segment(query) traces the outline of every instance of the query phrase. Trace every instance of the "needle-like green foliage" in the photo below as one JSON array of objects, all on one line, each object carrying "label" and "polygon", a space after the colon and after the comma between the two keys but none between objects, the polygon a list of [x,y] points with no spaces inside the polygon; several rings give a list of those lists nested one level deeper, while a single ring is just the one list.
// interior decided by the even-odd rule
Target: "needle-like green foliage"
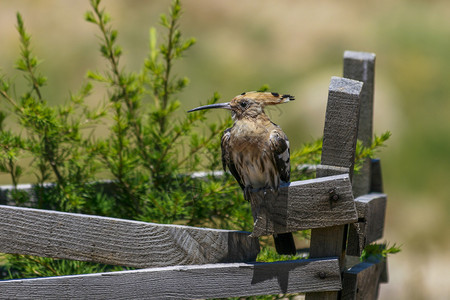
[{"label": "needle-like green foliage", "polygon": [[400,252],[402,248],[394,243],[391,247],[387,242],[382,244],[374,243],[370,244],[365,247],[361,255],[360,260],[363,262],[369,262],[376,263],[384,259],[390,254],[395,254]]}]

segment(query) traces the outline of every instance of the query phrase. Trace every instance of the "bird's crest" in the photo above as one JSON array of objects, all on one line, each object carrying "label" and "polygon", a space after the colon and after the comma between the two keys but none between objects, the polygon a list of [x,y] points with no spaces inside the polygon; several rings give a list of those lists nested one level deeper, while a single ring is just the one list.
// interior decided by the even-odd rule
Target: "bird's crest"
[{"label": "bird's crest", "polygon": [[261,105],[261,106],[274,105],[285,103],[295,100],[294,96],[287,94],[281,94],[273,92],[257,92],[251,91],[253,92],[245,92],[237,96],[230,101],[230,104],[238,103],[246,99],[251,100]]}]

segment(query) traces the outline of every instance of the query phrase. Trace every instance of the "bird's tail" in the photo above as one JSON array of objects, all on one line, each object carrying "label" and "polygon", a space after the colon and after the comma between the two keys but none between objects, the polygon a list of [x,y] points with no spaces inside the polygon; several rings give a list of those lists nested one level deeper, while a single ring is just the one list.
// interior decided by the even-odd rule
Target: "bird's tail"
[{"label": "bird's tail", "polygon": [[276,250],[278,254],[289,255],[295,255],[296,253],[296,248],[294,240],[292,233],[284,233],[280,234],[273,234]]}]

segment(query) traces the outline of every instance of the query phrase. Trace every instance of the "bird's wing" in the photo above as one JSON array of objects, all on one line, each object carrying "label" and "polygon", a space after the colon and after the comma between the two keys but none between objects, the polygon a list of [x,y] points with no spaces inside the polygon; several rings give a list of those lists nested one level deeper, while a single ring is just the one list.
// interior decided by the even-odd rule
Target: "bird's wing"
[{"label": "bird's wing", "polygon": [[224,131],[221,141],[222,159],[223,168],[225,172],[226,170],[227,166],[231,173],[237,181],[242,189],[244,190],[245,187],[239,174],[232,159],[231,152],[229,145],[230,142],[231,128],[229,128]]},{"label": "bird's wing", "polygon": [[271,151],[273,154],[273,158],[275,162],[278,171],[280,175],[280,179],[286,183],[288,183],[290,179],[290,155],[289,142],[287,137],[283,131],[277,125],[277,128],[273,130],[270,135],[270,143]]}]

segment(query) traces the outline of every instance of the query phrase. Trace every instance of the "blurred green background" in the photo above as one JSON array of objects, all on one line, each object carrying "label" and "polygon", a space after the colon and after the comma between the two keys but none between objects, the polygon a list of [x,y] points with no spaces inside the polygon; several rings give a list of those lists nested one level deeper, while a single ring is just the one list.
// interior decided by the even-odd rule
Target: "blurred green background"
[{"label": "blurred green background", "polygon": [[[281,126],[289,136],[293,149],[322,135],[329,77],[342,75],[342,55],[345,50],[373,52],[377,54],[375,88],[375,134],[389,130],[394,134],[381,154],[385,190],[388,195],[387,223],[385,229],[385,240],[402,245],[403,252],[389,258],[389,284],[382,285],[380,299],[444,299],[450,295],[448,280],[450,261],[450,4],[447,0],[421,1],[330,1],[221,1],[183,1],[182,30],[186,37],[197,37],[197,43],[175,69],[177,74],[189,76],[191,84],[180,97],[184,110],[197,106],[218,91],[225,101],[244,91],[255,90],[267,83],[271,90],[296,95],[296,101],[269,111],[272,120]],[[41,71],[48,76],[48,86],[43,90],[50,103],[61,103],[83,83],[87,70],[103,69],[105,63],[98,53],[98,41],[96,27],[84,21],[83,15],[89,8],[88,1],[49,0],[33,1],[18,0],[12,1],[0,0],[0,67],[7,75],[20,76],[12,67],[18,56],[19,41],[15,28],[15,13],[20,10],[30,34],[35,54],[42,60]],[[119,42],[124,48],[123,64],[130,71],[140,67],[148,49],[148,29],[158,23],[160,14],[167,11],[169,2],[160,0],[136,1],[103,1],[112,18],[114,27],[119,29]],[[100,91],[91,98],[92,103],[104,100]],[[0,184],[8,184],[8,177],[0,176]]]}]

